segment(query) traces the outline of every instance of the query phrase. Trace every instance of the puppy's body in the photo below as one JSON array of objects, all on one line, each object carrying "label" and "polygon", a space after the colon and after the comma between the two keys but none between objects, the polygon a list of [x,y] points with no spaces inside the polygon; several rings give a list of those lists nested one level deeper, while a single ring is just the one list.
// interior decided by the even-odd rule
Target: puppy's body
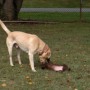
[{"label": "puppy's body", "polygon": [[6,43],[7,45],[10,58],[10,65],[13,66],[15,65],[13,65],[12,56],[12,50],[13,46],[17,46],[16,47],[18,50],[17,59],[18,57],[19,64],[21,64],[20,54],[20,50],[18,49],[20,49],[26,52],[27,54],[28,52],[29,58],[29,59],[32,71],[36,72],[34,71],[36,71],[34,67],[34,54],[38,53],[40,58],[40,62],[42,63],[46,63],[49,58],[50,58],[51,54],[50,48],[49,48],[47,44],[44,44],[46,43],[42,41],[39,37],[35,35],[22,32],[18,31],[10,32],[10,31],[4,24],[0,19],[0,22],[1,26],[8,35],[7,40],[6,38]]}]

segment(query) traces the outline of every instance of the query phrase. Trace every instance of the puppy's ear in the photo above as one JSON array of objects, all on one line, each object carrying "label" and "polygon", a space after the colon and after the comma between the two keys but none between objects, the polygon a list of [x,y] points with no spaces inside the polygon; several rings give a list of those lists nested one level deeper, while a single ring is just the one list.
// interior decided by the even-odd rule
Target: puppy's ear
[{"label": "puppy's ear", "polygon": [[50,58],[47,58],[47,62],[49,63],[50,62]]},{"label": "puppy's ear", "polygon": [[46,64],[41,64],[41,69],[46,69]]}]

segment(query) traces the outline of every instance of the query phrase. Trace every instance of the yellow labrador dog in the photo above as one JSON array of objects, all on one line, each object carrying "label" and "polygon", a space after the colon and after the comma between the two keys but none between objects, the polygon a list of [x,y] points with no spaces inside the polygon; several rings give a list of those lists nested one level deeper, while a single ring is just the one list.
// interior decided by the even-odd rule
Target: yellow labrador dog
[{"label": "yellow labrador dog", "polygon": [[34,54],[38,53],[40,58],[40,62],[43,64],[47,63],[49,61],[51,54],[51,53],[50,49],[46,43],[42,41],[39,37],[33,34],[30,34],[18,31],[11,32],[0,19],[0,24],[4,31],[6,32],[8,36],[6,40],[6,43],[7,45],[10,58],[10,65],[13,66],[15,65],[13,65],[12,56],[12,48],[15,47],[18,49],[17,57],[18,59],[19,64],[23,64],[21,63],[20,54],[20,49],[26,52],[26,54],[27,52],[29,56],[29,60],[31,67],[32,71],[35,72],[36,72],[34,65]]}]

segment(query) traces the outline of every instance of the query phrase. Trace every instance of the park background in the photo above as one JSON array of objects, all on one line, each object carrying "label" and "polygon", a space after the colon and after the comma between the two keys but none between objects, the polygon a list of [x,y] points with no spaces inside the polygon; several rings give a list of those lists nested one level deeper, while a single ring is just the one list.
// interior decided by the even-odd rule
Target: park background
[{"label": "park background", "polygon": [[[29,13],[25,12],[23,13],[22,11],[19,16],[19,17],[25,19],[38,20],[43,21],[41,20],[48,21],[52,21],[67,22],[78,21],[82,20],[80,21],[85,21],[89,22],[90,20],[90,16],[89,18],[90,14],[90,8],[89,10],[90,6],[90,1],[88,0],[73,0],[75,1],[69,0],[54,0],[56,1],[52,0],[39,0],[41,1],[34,0],[28,1],[30,0],[25,0],[23,3],[22,8],[32,8],[36,9],[35,11],[27,12]],[[46,9],[47,7],[47,9],[44,13],[44,10],[43,12],[37,11],[37,8],[40,9],[40,8],[44,8]],[[51,9],[54,8],[54,9],[58,9],[59,10],[53,11],[48,11],[48,8]],[[65,9],[65,13],[62,9],[62,11],[59,11],[60,8],[64,8]],[[74,9],[78,9],[76,10],[72,10],[71,12],[72,7]]]},{"label": "park background", "polygon": [[[35,67],[37,71],[36,73],[32,72],[29,65],[28,55],[23,52],[21,53],[22,65],[18,64],[16,56],[16,52],[17,52],[15,48],[14,49],[13,55],[14,67],[11,67],[9,63],[9,57],[6,45],[6,39],[7,35],[6,34],[2,29],[0,26],[0,75],[0,90],[90,90],[90,22],[90,12],[83,12],[80,8],[80,7],[88,9],[90,8],[90,1],[88,0],[61,0],[23,0],[22,8],[79,8],[79,12],[71,12],[67,10],[67,12],[34,12],[32,11],[28,12],[20,11],[19,15],[19,19],[16,21],[12,21],[4,20],[5,23],[8,28],[12,31],[22,31],[28,33],[35,34],[37,35],[48,44],[51,49],[52,53],[51,59],[53,63],[60,64],[67,64],[71,69],[70,73],[67,71],[62,73],[60,72],[56,72],[48,70],[43,70],[41,69],[39,59],[37,54],[35,57]],[[82,2],[82,3],[79,2],[83,1]]]}]

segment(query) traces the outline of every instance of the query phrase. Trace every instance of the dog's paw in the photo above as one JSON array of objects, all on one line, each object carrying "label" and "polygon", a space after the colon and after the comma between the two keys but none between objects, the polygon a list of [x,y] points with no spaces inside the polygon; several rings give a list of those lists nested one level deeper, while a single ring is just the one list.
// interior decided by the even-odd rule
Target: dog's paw
[{"label": "dog's paw", "polygon": [[34,72],[38,72],[36,70],[32,70]]},{"label": "dog's paw", "polygon": [[15,65],[11,64],[12,67],[15,67],[13,66]]}]

